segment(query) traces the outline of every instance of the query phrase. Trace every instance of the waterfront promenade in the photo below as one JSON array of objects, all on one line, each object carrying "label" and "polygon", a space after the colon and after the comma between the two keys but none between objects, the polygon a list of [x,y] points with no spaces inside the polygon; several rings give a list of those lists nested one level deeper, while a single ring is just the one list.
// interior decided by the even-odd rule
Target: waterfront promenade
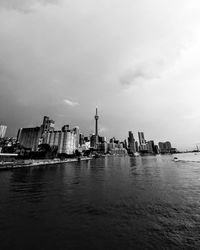
[{"label": "waterfront promenade", "polygon": [[4,170],[20,168],[31,167],[42,166],[49,165],[60,164],[74,162],[89,160],[94,159],[90,157],[82,157],[80,158],[75,158],[62,160],[56,159],[52,160],[48,159],[42,160],[27,160],[22,163],[22,162],[15,161],[13,162],[0,162],[0,170]]}]

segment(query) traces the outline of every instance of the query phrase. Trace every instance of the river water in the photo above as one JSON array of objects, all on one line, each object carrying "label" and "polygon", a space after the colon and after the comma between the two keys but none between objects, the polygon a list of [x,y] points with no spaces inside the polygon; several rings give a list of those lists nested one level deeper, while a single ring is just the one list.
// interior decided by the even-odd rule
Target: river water
[{"label": "river water", "polygon": [[80,162],[40,167],[0,171],[0,249],[15,249],[19,250],[36,249],[70,249],[162,249],[200,249],[200,162],[174,162],[172,156],[151,156],[132,158],[115,156]]}]

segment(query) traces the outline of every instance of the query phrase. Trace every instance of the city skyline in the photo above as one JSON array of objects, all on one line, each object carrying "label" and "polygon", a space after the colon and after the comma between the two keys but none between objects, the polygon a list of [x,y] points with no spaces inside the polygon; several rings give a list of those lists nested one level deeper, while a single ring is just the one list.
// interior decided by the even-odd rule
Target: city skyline
[{"label": "city skyline", "polygon": [[78,0],[74,2],[60,0],[12,1],[0,0],[0,27],[2,31],[0,37],[0,74],[0,123],[8,126],[7,135],[15,136],[19,127],[28,127],[37,125],[38,118],[45,114],[56,119],[58,128],[69,121],[72,126],[79,125],[84,134],[94,131],[93,120],[93,109],[97,106],[103,115],[99,121],[99,131],[109,138],[116,136],[122,140],[127,135],[127,131],[144,131],[148,138],[152,138],[156,141],[171,141],[176,148],[194,148],[200,141],[200,116],[198,108],[200,104],[198,95],[200,75],[198,68],[200,51],[200,33],[198,29],[200,4],[196,0],[186,1],[161,1],[157,0],[147,1],[115,0],[105,1]]},{"label": "city skyline", "polygon": [[[47,116],[44,116],[42,124],[40,126],[24,128],[19,128],[17,134],[16,139],[13,137],[7,139],[8,144],[12,141],[11,146],[15,146],[19,145],[34,152],[38,151],[40,147],[39,145],[48,144],[52,149],[56,147],[58,151],[58,154],[64,153],[71,155],[77,150],[82,152],[88,149],[94,150],[105,153],[109,152],[116,153],[116,150],[119,150],[120,154],[129,153],[130,155],[134,155],[138,153],[147,154],[145,153],[154,154],[158,154],[160,149],[160,153],[170,153],[175,152],[178,150],[172,147],[170,141],[163,142],[159,141],[157,146],[153,140],[146,140],[143,132],[138,132],[138,142],[136,138],[136,141],[132,131],[128,131],[128,135],[121,140],[115,136],[111,138],[107,138],[103,135],[99,134],[98,127],[99,114],[98,113],[98,109],[96,106],[95,117],[94,115],[95,123],[95,133],[89,135],[81,133],[79,126],[75,126],[72,130],[69,124],[62,125],[62,128],[58,130],[55,127],[55,121]],[[5,127],[1,125],[3,129]],[[5,137],[5,131],[3,138]]]},{"label": "city skyline", "polygon": [[[120,138],[115,135],[111,137],[107,137],[101,131],[99,135],[98,123],[99,117],[98,109],[96,106],[94,120],[95,120],[94,125],[93,123],[94,129],[92,133],[90,130],[90,133],[88,132],[82,134],[86,136],[94,136],[94,145],[97,145],[100,137],[105,138],[107,138],[107,142],[112,139],[115,138],[121,142],[124,142],[124,140],[129,141],[130,134],[134,141],[134,142],[138,143],[141,145],[147,146],[148,141],[146,140],[144,136],[144,132],[135,131],[129,130],[126,135],[123,136],[125,137]],[[41,131],[49,131],[50,126],[51,127],[50,132],[51,130],[57,132],[58,130],[62,131],[56,125],[56,121],[52,120],[48,116],[44,116],[43,119],[43,124],[44,125],[40,125],[40,122],[36,122],[26,128],[22,127],[17,129],[17,133],[13,136],[10,137],[13,138],[18,137],[22,129],[29,130],[34,129],[32,130],[38,129],[41,127]],[[9,137],[6,133],[7,127],[8,126],[2,125],[1,124],[2,128],[6,126],[6,130],[4,132],[4,137]],[[67,126],[69,130],[70,125],[66,125],[62,124],[63,128]],[[79,125],[76,124],[76,125],[71,126],[75,128],[77,127],[79,130]],[[158,140],[156,143],[158,144],[164,142],[160,142],[164,140]],[[82,131],[81,131],[81,127],[79,132],[84,132]],[[168,140],[165,142],[167,143],[170,141]],[[66,123],[70,124],[70,121]],[[194,145],[197,147],[198,144]],[[137,139],[136,137],[137,134]],[[37,144],[36,147],[37,149]]]},{"label": "city skyline", "polygon": [[55,121],[49,117],[45,116],[43,117],[43,121],[41,125],[36,127],[22,128],[18,129],[17,138],[8,138],[2,141],[2,148],[3,152],[17,152],[21,155],[32,152],[38,153],[43,152],[48,149],[55,155],[62,157],[63,154],[69,156],[80,154],[87,154],[95,151],[98,154],[130,155],[135,156],[148,154],[153,155],[160,154],[169,154],[176,153],[177,149],[172,147],[171,142],[168,141],[155,144],[154,140],[146,140],[145,137],[144,132],[138,132],[138,141],[135,139],[132,131],[128,131],[128,137],[122,141],[118,137],[107,138],[99,134],[98,129],[98,122],[99,118],[98,111],[96,107],[96,112],[94,117],[95,121],[95,133],[88,136],[81,133],[79,126],[77,126],[71,129],[69,124],[64,124],[60,130],[55,129]]}]

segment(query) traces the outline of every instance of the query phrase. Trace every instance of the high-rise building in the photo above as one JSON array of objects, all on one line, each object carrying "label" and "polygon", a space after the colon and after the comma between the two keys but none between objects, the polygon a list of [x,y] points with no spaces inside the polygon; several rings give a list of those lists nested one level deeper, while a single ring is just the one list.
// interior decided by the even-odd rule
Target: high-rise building
[{"label": "high-rise building", "polygon": [[135,141],[132,131],[129,131],[128,141],[128,145],[129,153],[134,154],[136,152],[136,148]]},{"label": "high-rise building", "polygon": [[127,149],[128,149],[128,146],[126,138],[124,141],[124,148]]},{"label": "high-rise building", "polygon": [[7,126],[4,125],[0,125],[0,139],[5,137],[6,131],[7,130]]},{"label": "high-rise building", "polygon": [[154,147],[154,141],[152,140],[147,142],[147,147],[148,153],[152,154],[156,152],[153,151],[155,151],[154,149],[155,145]]},{"label": "high-rise building", "polygon": [[138,141],[135,141],[136,152],[139,152],[139,148]]},{"label": "high-rise building", "polygon": [[138,136],[140,145],[145,144],[146,144],[146,141],[144,137],[144,133],[142,132],[138,132]]},{"label": "high-rise building", "polygon": [[97,144],[96,143],[96,136],[97,135],[94,134],[90,135],[90,141],[89,139],[91,148],[94,148],[92,149],[96,148]]},{"label": "high-rise building", "polygon": [[168,140],[167,142],[161,142],[157,143],[159,144],[160,153],[162,154],[169,153],[171,152],[171,147],[172,149],[171,144]]},{"label": "high-rise building", "polygon": [[172,146],[171,148],[171,143],[168,141],[165,142],[166,148],[167,150],[171,150]]},{"label": "high-rise building", "polygon": [[98,140],[99,138],[99,143],[103,143],[106,142],[106,137],[104,136],[99,136]]},{"label": "high-rise building", "polygon": [[115,143],[116,140],[114,136],[113,138],[110,138],[110,143]]},{"label": "high-rise building", "polygon": [[85,142],[90,142],[90,137],[89,136],[85,136],[84,139]]},{"label": "high-rise building", "polygon": [[108,142],[108,151],[113,151],[111,150],[115,149],[115,143],[114,142],[110,142],[109,144]]},{"label": "high-rise building", "polygon": [[99,142],[97,149],[99,153],[105,153],[103,154],[107,153],[108,149],[108,143],[106,142],[101,142],[100,144]]},{"label": "high-rise building", "polygon": [[144,152],[144,153],[148,151],[148,149],[147,144],[145,139],[144,134],[143,132],[138,132],[139,144],[139,150],[140,152]]},{"label": "high-rise building", "polygon": [[114,155],[126,155],[127,153],[126,147],[125,149],[122,142],[121,144],[120,141],[117,145],[115,142],[111,142],[107,144],[108,148],[107,149],[109,154]]},{"label": "high-rise building", "polygon": [[159,149],[158,145],[154,145],[154,152],[155,154],[159,154]]},{"label": "high-rise building", "polygon": [[80,140],[80,136],[79,127],[77,126],[73,128],[74,139],[75,141],[74,140],[75,148],[76,149],[78,149],[80,142],[79,144]]},{"label": "high-rise building", "polygon": [[79,135],[79,143],[81,147],[84,143],[84,136],[81,132]]}]

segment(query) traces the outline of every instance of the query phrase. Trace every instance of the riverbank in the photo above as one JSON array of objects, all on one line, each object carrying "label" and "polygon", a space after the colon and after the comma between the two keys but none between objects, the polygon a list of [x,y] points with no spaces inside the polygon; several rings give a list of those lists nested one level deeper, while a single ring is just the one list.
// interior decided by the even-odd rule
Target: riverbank
[{"label": "riverbank", "polygon": [[0,162],[0,170],[4,170],[20,168],[30,167],[43,166],[57,164],[69,163],[74,162],[76,162],[88,160],[94,159],[90,157],[84,157],[82,158],[75,158],[63,160],[46,160],[48,159],[42,160],[31,160],[23,162]]}]

